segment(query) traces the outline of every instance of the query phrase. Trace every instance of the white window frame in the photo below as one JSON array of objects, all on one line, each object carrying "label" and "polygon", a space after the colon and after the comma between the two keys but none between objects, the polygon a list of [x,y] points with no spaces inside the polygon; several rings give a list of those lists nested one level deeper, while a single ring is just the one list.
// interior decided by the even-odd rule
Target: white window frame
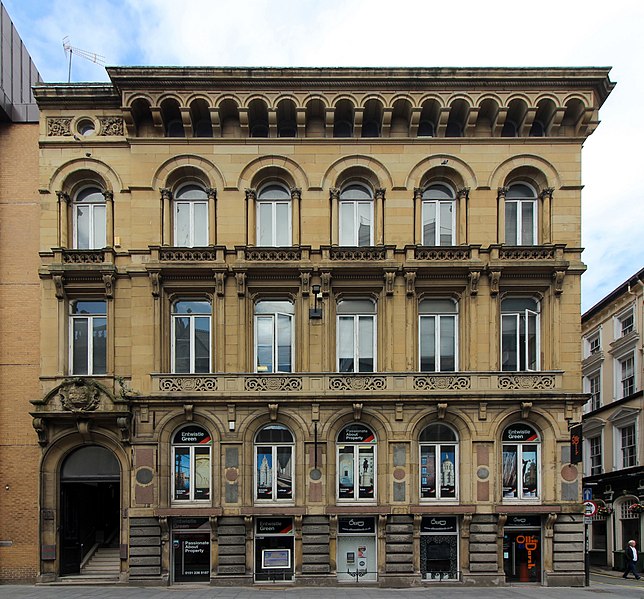
[{"label": "white window frame", "polygon": [[[540,370],[540,340],[541,336],[540,323],[540,312],[541,306],[539,301],[534,298],[515,298],[509,297],[504,299],[529,299],[534,301],[537,306],[537,311],[528,309],[503,311],[503,299],[501,304],[501,348],[500,362],[501,370],[509,372],[535,372]],[[503,369],[503,354],[504,322],[513,318],[516,324],[516,356],[517,370],[513,371]],[[529,321],[532,316],[535,320],[535,332],[536,340],[535,355],[534,359],[535,365],[534,370],[529,367],[530,360],[529,335]],[[522,356],[526,365],[524,369],[521,369],[521,362]],[[521,337],[522,331],[525,338],[523,348],[521,342]]]},{"label": "white window frame", "polygon": [[[636,371],[636,358],[635,351],[630,351],[615,359],[616,377],[616,398],[619,399],[627,397],[632,394],[637,390]],[[625,369],[627,362],[631,362],[631,367],[627,372]],[[630,392],[626,394],[627,386],[630,387]]]},{"label": "white window frame", "polygon": [[[367,427],[372,431],[375,440],[373,443],[359,442],[347,442],[336,440],[336,481],[335,485],[336,491],[336,499],[338,503],[366,503],[371,504],[377,502],[378,488],[378,441],[375,433],[371,427]],[[353,466],[354,498],[340,498],[339,488],[341,475],[340,470],[340,448],[353,447]],[[360,457],[360,448],[369,447],[373,449],[373,497],[364,498],[359,496]]]},{"label": "white window frame", "polygon": [[[452,194],[452,199],[432,199],[428,196],[431,192],[433,185],[429,185],[423,194],[421,214],[422,242],[424,246],[442,246],[444,247],[456,245],[456,198],[452,188],[444,184],[439,184]],[[441,244],[441,228],[447,224],[443,222],[441,208],[444,205],[449,205],[451,209],[450,221],[448,227],[450,234],[450,244]],[[434,239],[428,239],[425,234],[425,223],[427,212],[433,205],[436,216],[436,225],[434,233]]]},{"label": "white window frame", "polygon": [[[107,373],[107,347],[108,333],[107,328],[108,324],[107,317],[107,301],[103,300],[75,300],[70,303],[69,328],[69,372],[73,375],[83,375],[90,376],[103,375]],[[74,335],[74,323],[83,321],[87,322],[86,327],[88,344],[87,351],[87,373],[80,372],[76,372],[74,368],[74,350],[75,346]],[[105,339],[106,349],[104,372],[95,372],[94,363],[94,331],[96,326],[94,320],[104,319],[105,323],[106,341]],[[85,301],[95,303],[103,303],[105,308],[104,312],[100,314],[96,313],[86,314],[72,314],[73,307],[76,303]]]},{"label": "white window frame", "polygon": [[[338,237],[340,246],[353,247],[368,247],[374,245],[375,222],[374,217],[374,199],[372,191],[362,184],[356,183],[350,183],[340,194],[338,205],[338,209],[339,215],[338,219],[339,233]],[[360,226],[359,219],[361,206],[367,206],[369,213],[369,245],[360,245],[359,232]],[[360,188],[365,194],[370,196],[370,199],[353,199],[342,196],[352,187]],[[343,207],[346,206],[352,209],[353,215],[353,228],[348,230],[349,224],[343,221]]]},{"label": "white window frame", "polygon": [[[532,246],[538,244],[538,206],[537,195],[533,187],[527,183],[523,182],[516,182],[511,185],[504,199],[505,229],[505,243],[508,245],[518,245],[516,246],[527,245]],[[531,232],[532,230],[532,242],[528,243],[523,238],[523,205],[531,204],[533,213]],[[511,204],[516,204],[516,218],[513,224],[513,233],[516,233],[516,240],[509,241],[507,238],[509,220],[507,207]],[[514,198],[510,197],[513,185],[522,185],[530,189],[534,194],[534,198],[527,198],[521,197]]]},{"label": "white window frame", "polygon": [[615,317],[615,339],[619,339],[629,334],[635,330],[635,313],[634,306],[631,305]]},{"label": "white window frame", "polygon": [[585,356],[589,357],[601,352],[601,340],[600,329],[595,331],[586,337],[586,347]]},{"label": "white window frame", "polygon": [[[615,432],[617,436],[618,443],[615,444],[617,469],[623,469],[637,466],[638,462],[638,450],[637,446],[638,440],[638,428],[635,420],[627,422],[623,422],[615,426]],[[625,430],[631,428],[633,429],[632,445],[624,446],[624,436]],[[633,448],[633,463],[627,465],[624,458],[626,447]]]},{"label": "white window frame", "polygon": [[[253,361],[255,372],[271,373],[272,372],[295,372],[295,305],[290,300],[282,299],[266,299],[255,302],[254,335],[255,335]],[[270,322],[272,339],[271,352],[271,358],[273,366],[273,370],[260,370],[258,346],[259,336],[259,322],[265,320]],[[279,328],[279,322],[282,317],[288,319],[290,332],[290,341],[289,345],[291,368],[290,370],[280,370],[279,357],[279,348],[280,348],[278,336]],[[293,312],[291,313],[278,310],[270,312],[258,312],[258,307],[263,303],[269,304],[272,302],[287,302],[292,306]]]},{"label": "white window frame", "polygon": [[[107,203],[101,189],[96,186],[87,186],[77,191],[74,197],[73,206],[73,247],[76,249],[101,249],[107,246]],[[79,226],[78,219],[78,208],[82,208],[89,210],[88,221],[88,243],[87,247],[80,247],[78,239]],[[78,198],[82,192],[94,191],[103,195],[103,201],[79,201]],[[101,239],[95,239],[95,232],[97,227],[96,219],[100,218],[94,213],[97,212],[96,208],[102,208],[102,221],[100,229],[102,232]]]},{"label": "white window frame", "polygon": [[[209,434],[211,443],[202,445],[185,443],[176,443],[172,442],[171,461],[171,504],[178,505],[197,504],[201,505],[210,504],[212,501],[213,485],[212,460],[213,453],[212,449],[213,441],[212,437],[209,432],[203,426],[197,425]],[[208,499],[194,499],[195,483],[191,482],[189,492],[189,498],[184,500],[176,498],[176,448],[184,449],[189,447],[190,473],[190,482],[195,480],[195,448],[203,448],[208,447],[209,480]],[[190,425],[183,425],[172,434],[172,440],[179,431]]]},{"label": "white window frame", "polygon": [[[205,190],[195,183],[190,183],[179,188],[173,198],[173,233],[174,245],[177,247],[203,247],[208,245],[209,235],[209,216],[208,212],[209,208],[207,195]],[[188,244],[184,246],[178,244],[178,212],[180,206],[187,206],[189,214],[188,217],[189,222],[188,233]],[[200,206],[205,207],[205,227],[206,225],[204,244],[197,243],[196,236],[196,225],[198,217],[195,214],[195,206]],[[199,199],[181,198],[181,193],[189,187],[198,188],[207,196],[203,199]]]},{"label": "white window frame", "polygon": [[[460,476],[459,467],[460,462],[459,451],[460,442],[457,432],[452,429],[452,427],[447,427],[454,433],[455,441],[419,441],[419,465],[420,465],[418,482],[419,500],[427,503],[438,502],[445,503],[454,502],[458,502],[460,489],[459,480]],[[454,461],[455,493],[454,497],[442,497],[441,492],[442,484],[439,484],[439,480],[442,475],[441,464],[441,446],[454,446]],[[422,460],[424,447],[432,447],[435,449],[434,453],[436,485],[436,497],[423,497],[422,492],[422,479],[423,475],[422,470],[423,465]]]},{"label": "white window frame", "polygon": [[[254,459],[254,475],[253,479],[254,489],[253,491],[254,501],[259,504],[285,503],[290,504],[295,502],[295,467],[296,463],[295,446],[295,439],[291,430],[284,426],[292,436],[293,442],[261,442],[256,439],[266,427],[262,427],[255,436],[253,447]],[[276,467],[277,461],[278,448],[289,448],[291,452],[291,494],[291,498],[277,498],[278,467]],[[261,447],[271,447],[272,468],[271,477],[272,481],[271,492],[271,499],[259,498],[257,493],[259,484],[258,475],[259,468],[258,459],[258,449]]]},{"label": "white window frame", "polygon": [[[542,460],[541,455],[542,445],[541,436],[534,426],[526,424],[537,433],[538,439],[534,441],[502,441],[501,445],[502,451],[501,467],[502,471],[501,478],[501,488],[502,502],[507,503],[540,502],[543,494],[542,483]],[[523,463],[523,454],[525,446],[536,446],[537,478],[537,490],[535,496],[524,496],[523,483],[523,476],[519,465]],[[517,450],[516,476],[517,478],[517,497],[505,497],[503,487],[504,480],[503,473],[504,464],[502,455],[506,452],[505,447],[516,446]],[[503,434],[504,434],[508,427],[505,427]]]},{"label": "white window frame", "polygon": [[586,476],[592,476],[602,474],[604,470],[603,457],[603,436],[601,432],[599,433],[588,437],[586,440],[587,463]]},{"label": "white window frame", "polygon": [[[457,372],[459,367],[459,320],[458,315],[459,303],[447,298],[447,301],[453,302],[455,308],[453,312],[435,311],[429,311],[425,312],[422,306],[424,301],[433,299],[446,301],[446,298],[424,298],[419,304],[418,350],[418,357],[419,371],[424,372]],[[443,319],[448,319],[453,317],[454,323],[454,370],[442,369],[441,335]],[[423,370],[422,365],[422,341],[423,325],[424,321],[430,321],[433,319],[434,323],[434,353],[436,364],[435,370]]]},{"label": "white window frame", "polygon": [[[267,247],[287,247],[292,245],[292,202],[289,191],[284,186],[274,183],[263,186],[258,193],[256,203],[256,242],[258,246]],[[288,218],[287,227],[287,239],[285,243],[278,243],[278,226],[279,222],[278,215],[278,206],[286,206]],[[262,206],[267,206],[270,208],[271,220],[271,228],[270,239],[267,243],[261,240],[261,233],[262,217],[261,219]],[[278,187],[283,190],[288,199],[270,199],[262,198],[262,194],[269,188],[276,188]]]},{"label": "white window frame", "polygon": [[[375,303],[370,300],[364,300],[363,298],[357,301],[370,301],[373,305],[373,313],[366,313],[362,311],[357,311],[354,313],[338,313],[336,316],[336,364],[337,372],[351,372],[355,373],[364,372],[377,372],[377,312],[377,308]],[[340,347],[341,343],[340,336],[340,324],[341,320],[352,321],[353,337],[353,370],[345,371],[340,371]],[[369,371],[359,371],[361,350],[360,343],[360,328],[361,322],[366,320],[372,320],[372,333],[371,347],[373,359],[373,369]],[[350,303],[352,299],[341,300]]]},{"label": "white window frame", "polygon": [[[213,333],[212,310],[212,302],[208,299],[199,298],[191,299],[178,299],[172,302],[171,323],[171,372],[177,374],[198,374],[195,368],[196,356],[196,335],[195,320],[198,318],[207,318],[209,325],[208,352],[208,373],[212,373],[212,361],[213,357],[212,338]],[[175,321],[180,318],[189,320],[189,372],[185,373],[178,373],[176,370],[176,328]],[[195,313],[191,314],[175,312],[174,309],[175,304],[190,301],[201,302],[207,302],[210,306],[210,312],[206,313]]]},{"label": "white window frame", "polygon": [[593,411],[599,409],[602,405],[602,380],[601,369],[592,372],[585,376],[585,383],[586,389],[585,391],[591,395],[588,405],[588,411]]}]

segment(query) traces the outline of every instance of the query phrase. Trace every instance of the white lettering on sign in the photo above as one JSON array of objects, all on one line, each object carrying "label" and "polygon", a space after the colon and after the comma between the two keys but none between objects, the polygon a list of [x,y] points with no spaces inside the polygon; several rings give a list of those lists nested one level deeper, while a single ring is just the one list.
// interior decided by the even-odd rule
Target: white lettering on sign
[{"label": "white lettering on sign", "polygon": [[430,522],[431,525],[445,526],[447,524],[446,520],[438,520],[434,518],[432,518]]},{"label": "white lettering on sign", "polygon": [[364,520],[356,520],[350,519],[348,523],[350,527],[351,526],[364,527],[365,523]]}]

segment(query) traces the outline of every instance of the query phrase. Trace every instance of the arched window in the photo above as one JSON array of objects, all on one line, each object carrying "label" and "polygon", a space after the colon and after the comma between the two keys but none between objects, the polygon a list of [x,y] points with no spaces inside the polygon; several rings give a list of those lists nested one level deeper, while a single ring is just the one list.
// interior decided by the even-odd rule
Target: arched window
[{"label": "arched window", "polygon": [[84,187],[76,193],[74,199],[73,219],[74,249],[99,249],[106,246],[106,201],[102,191],[97,187]]},{"label": "arched window", "polygon": [[173,373],[211,373],[210,349],[211,345],[211,303],[206,300],[178,300],[172,304],[172,353],[171,368]]},{"label": "arched window", "polygon": [[430,185],[423,193],[422,198],[423,245],[430,246],[450,246],[455,245],[455,216],[456,212],[455,205],[456,198],[453,189],[445,184],[439,183]]},{"label": "arched window", "polygon": [[75,300],[70,303],[70,374],[79,375],[100,375],[106,373],[107,363],[107,302],[103,300]]},{"label": "arched window", "polygon": [[419,439],[420,451],[420,499],[442,499],[455,500],[458,495],[458,480],[459,476],[458,467],[459,462],[458,449],[458,438],[455,432],[447,425],[440,423],[432,423],[421,432]]},{"label": "arched window", "polygon": [[430,372],[454,372],[457,368],[458,322],[458,306],[456,302],[450,299],[428,298],[419,303],[419,342],[420,370]]},{"label": "arched window", "polygon": [[280,372],[293,372],[293,332],[294,304],[287,300],[260,300],[255,305],[255,359],[256,371],[265,373]]},{"label": "arched window", "polygon": [[289,429],[279,424],[270,424],[261,429],[257,434],[255,440],[255,501],[278,501],[283,500],[290,501],[294,500],[294,438]]},{"label": "arched window", "polygon": [[374,221],[373,214],[374,210],[373,195],[370,189],[360,183],[351,183],[343,188],[340,194],[339,209],[339,242],[341,246],[373,246],[374,232]]},{"label": "arched window", "polygon": [[290,246],[292,238],[291,195],[284,185],[277,183],[271,183],[261,188],[256,202],[257,218],[257,229],[256,233],[258,246],[268,246],[273,247]]},{"label": "arched window", "polygon": [[364,424],[349,424],[339,433],[337,444],[337,498],[341,501],[370,501],[376,499],[376,454],[377,442],[374,432]]},{"label": "arched window", "polygon": [[540,369],[540,324],[539,313],[540,309],[539,302],[533,298],[508,297],[503,299],[501,303],[501,365],[503,371],[535,371]]},{"label": "arched window", "polygon": [[172,460],[173,466],[172,489],[172,502],[188,502],[209,501],[211,497],[211,455],[212,439],[209,433],[200,426],[191,424],[183,427],[176,432],[172,439]]},{"label": "arched window", "polygon": [[541,476],[540,467],[540,435],[531,425],[523,423],[516,423],[509,426],[504,430],[502,440],[502,490],[504,499],[531,500],[537,499],[541,497],[540,480]]},{"label": "arched window", "polygon": [[524,183],[517,183],[509,186],[505,199],[505,243],[509,245],[533,245],[537,243],[537,195],[532,187]]},{"label": "arched window", "polygon": [[349,299],[338,302],[336,310],[337,314],[337,366],[339,372],[374,372],[376,363],[376,307],[374,302],[368,299]]},{"label": "arched window", "polygon": [[173,202],[174,206],[174,245],[178,247],[196,247],[208,245],[208,197],[206,192],[201,186],[194,184],[187,184],[180,187],[175,194]]}]

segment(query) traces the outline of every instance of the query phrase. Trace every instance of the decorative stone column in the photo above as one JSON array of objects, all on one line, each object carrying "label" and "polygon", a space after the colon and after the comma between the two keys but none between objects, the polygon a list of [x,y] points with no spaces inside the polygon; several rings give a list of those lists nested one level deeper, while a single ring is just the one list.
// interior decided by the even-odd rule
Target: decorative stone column
[{"label": "decorative stone column", "polygon": [[294,187],[290,189],[291,195],[291,204],[292,212],[291,210],[292,224],[292,237],[291,244],[299,246],[301,243],[301,188]]},{"label": "decorative stone column", "polygon": [[340,188],[333,187],[329,189],[330,195],[329,199],[330,203],[330,229],[329,234],[330,244],[335,246],[339,245],[339,208]]},{"label": "decorative stone column", "polygon": [[250,245],[252,239],[253,241],[252,245],[256,244],[255,222],[256,194],[256,190],[252,188],[245,189],[246,211],[246,226],[245,245]]},{"label": "decorative stone column", "polygon": [[168,188],[160,188],[161,200],[161,210],[162,232],[162,237],[161,244],[167,246],[172,245],[172,200],[172,191]]},{"label": "decorative stone column", "polygon": [[505,203],[506,195],[508,191],[508,187],[499,187],[497,191],[497,224],[498,222],[497,231],[497,243],[505,243]]},{"label": "decorative stone column", "polygon": [[457,197],[457,216],[456,225],[457,227],[456,244],[468,244],[469,242],[467,211],[468,205],[470,188],[465,187],[458,190],[456,195]]},{"label": "decorative stone column", "polygon": [[206,191],[208,199],[208,237],[210,245],[217,245],[217,219],[216,215],[217,207],[217,188],[206,188]]},{"label": "decorative stone column", "polygon": [[384,245],[385,216],[384,210],[385,194],[385,188],[376,188],[374,198],[375,203],[374,210],[374,239],[375,245]]},{"label": "decorative stone column", "polygon": [[422,202],[423,188],[419,187],[415,187],[413,191],[413,245],[423,245],[423,236],[422,229],[423,231],[422,210]]},{"label": "decorative stone column", "polygon": [[539,196],[542,202],[542,238],[541,243],[546,244],[552,243],[551,211],[551,207],[554,189],[550,187],[542,190]]},{"label": "decorative stone column", "polygon": [[102,193],[105,199],[106,207],[106,246],[111,248],[114,247],[114,219],[113,196],[113,191],[109,190],[104,190]]},{"label": "decorative stone column", "polygon": [[68,248],[71,244],[69,238],[69,225],[70,217],[69,213],[70,205],[70,197],[68,193],[63,191],[56,191],[57,198],[58,210],[58,226],[57,239],[59,247]]}]

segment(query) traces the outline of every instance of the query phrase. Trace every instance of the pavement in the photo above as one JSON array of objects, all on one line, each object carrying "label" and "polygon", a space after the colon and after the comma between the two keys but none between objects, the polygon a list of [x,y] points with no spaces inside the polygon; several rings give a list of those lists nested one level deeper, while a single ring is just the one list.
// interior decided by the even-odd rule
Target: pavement
[{"label": "pavement", "polygon": [[318,599],[527,599],[595,599],[599,593],[603,599],[644,599],[644,580],[623,579],[620,571],[593,569],[590,587],[574,588],[550,588],[527,584],[499,587],[469,587],[449,586],[444,582],[416,588],[402,589],[383,589],[358,583],[354,586],[332,587],[298,587],[279,585],[272,587],[215,587],[193,584],[179,584],[169,587],[141,587],[118,585],[85,586],[81,584],[65,585],[0,585],[0,598],[5,599]]}]

